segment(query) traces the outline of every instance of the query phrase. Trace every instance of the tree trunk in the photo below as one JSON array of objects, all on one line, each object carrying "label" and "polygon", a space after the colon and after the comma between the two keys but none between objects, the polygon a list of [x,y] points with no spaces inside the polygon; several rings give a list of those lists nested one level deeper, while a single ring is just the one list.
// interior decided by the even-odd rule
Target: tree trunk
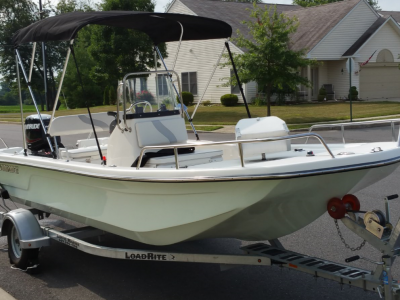
[{"label": "tree trunk", "polygon": [[267,116],[271,116],[271,92],[272,88],[271,84],[267,84],[266,88],[267,104]]}]

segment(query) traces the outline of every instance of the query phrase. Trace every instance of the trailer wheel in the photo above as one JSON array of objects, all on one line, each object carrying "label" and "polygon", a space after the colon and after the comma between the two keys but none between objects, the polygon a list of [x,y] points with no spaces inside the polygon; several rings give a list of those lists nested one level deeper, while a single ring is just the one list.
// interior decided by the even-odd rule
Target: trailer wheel
[{"label": "trailer wheel", "polygon": [[20,239],[16,228],[13,223],[9,228],[9,231],[7,236],[8,244],[8,252],[10,260],[10,263],[14,264],[18,268],[25,270],[34,264],[38,257],[39,252],[39,248],[31,249],[20,249]]}]

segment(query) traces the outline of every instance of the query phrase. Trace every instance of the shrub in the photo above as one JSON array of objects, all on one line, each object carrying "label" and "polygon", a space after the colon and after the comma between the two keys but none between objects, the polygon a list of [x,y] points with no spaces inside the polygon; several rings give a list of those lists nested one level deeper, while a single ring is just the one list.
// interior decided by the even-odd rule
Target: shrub
[{"label": "shrub", "polygon": [[[184,105],[186,106],[190,106],[192,105],[194,101],[194,97],[192,93],[188,92],[182,92],[182,100]],[[177,98],[177,102],[180,103],[178,96]]]},{"label": "shrub", "polygon": [[109,86],[107,86],[104,88],[103,95],[103,105],[109,105]]},{"label": "shrub", "polygon": [[266,99],[264,97],[257,95],[254,99],[253,104],[256,106],[262,106],[266,105]]},{"label": "shrub", "polygon": [[351,95],[351,99],[354,100],[358,100],[358,94],[359,94],[357,90],[357,87],[356,86],[352,86],[349,91],[348,98],[349,100],[350,98],[350,93]]},{"label": "shrub", "polygon": [[212,104],[210,100],[206,100],[202,102],[203,106],[211,106]]},{"label": "shrub", "polygon": [[33,105],[33,100],[30,98],[27,99],[22,102],[26,105]]},{"label": "shrub", "polygon": [[318,97],[318,101],[320,101],[320,102],[326,99],[326,97],[327,93],[325,88],[323,87],[321,88],[320,88]]},{"label": "shrub", "polygon": [[227,94],[222,96],[221,97],[221,101],[222,105],[227,106],[235,106],[238,102],[238,96],[233,94]]},{"label": "shrub", "polygon": [[136,93],[136,99],[138,100],[142,100],[147,101],[152,103],[153,101],[154,103],[154,96],[151,94],[152,93],[146,90],[142,90],[141,92]]},{"label": "shrub", "polygon": [[169,98],[165,98],[164,100],[163,98],[162,104],[163,104],[167,107],[171,105],[172,104],[172,100]]},{"label": "shrub", "polygon": [[109,104],[111,105],[115,105],[117,101],[117,94],[115,89],[113,88],[115,87],[110,86],[109,89]]}]

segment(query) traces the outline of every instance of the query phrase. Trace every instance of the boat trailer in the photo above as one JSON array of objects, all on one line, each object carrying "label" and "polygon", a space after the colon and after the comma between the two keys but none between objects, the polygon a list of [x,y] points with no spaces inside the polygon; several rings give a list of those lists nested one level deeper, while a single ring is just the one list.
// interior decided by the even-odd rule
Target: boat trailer
[{"label": "boat trailer", "polygon": [[[367,243],[382,253],[381,262],[375,262],[363,257],[355,256],[345,259],[347,263],[360,259],[364,259],[377,265],[374,271],[366,270],[302,254],[285,249],[278,239],[267,241],[271,244],[261,243],[252,244],[239,248],[245,253],[237,255],[213,254],[181,253],[117,248],[113,248],[89,243],[83,240],[90,237],[100,237],[108,232],[91,227],[84,227],[61,231],[40,225],[39,220],[50,215],[34,208],[30,209],[19,208],[5,212],[0,212],[0,222],[1,236],[7,236],[10,261],[17,268],[22,259],[29,263],[22,270],[28,271],[38,266],[37,254],[40,247],[49,246],[54,240],[86,253],[98,256],[119,259],[149,261],[178,262],[205,263],[220,264],[222,270],[233,266],[246,265],[278,266],[307,273],[317,278],[323,278],[335,281],[342,285],[354,286],[369,291],[377,292],[382,299],[389,300],[400,300],[400,283],[392,279],[391,268],[395,259],[400,253],[400,219],[394,227],[390,222],[389,201],[398,198],[398,194],[385,197],[386,213],[376,210],[369,212],[359,211],[359,201],[355,196],[347,195],[342,199],[334,198],[329,201],[327,206],[328,212],[335,220],[339,220],[349,229],[365,240],[357,250]],[[7,208],[4,199],[10,200],[7,193],[4,189],[1,193],[3,205]],[[364,212],[364,217],[357,216]]]}]

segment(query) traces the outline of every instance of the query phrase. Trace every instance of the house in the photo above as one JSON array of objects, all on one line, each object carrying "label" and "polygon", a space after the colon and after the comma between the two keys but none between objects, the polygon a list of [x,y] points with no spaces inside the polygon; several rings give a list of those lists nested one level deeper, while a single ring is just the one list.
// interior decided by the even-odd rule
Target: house
[{"label": "house", "polygon": [[[286,14],[290,17],[296,16],[300,23],[297,31],[291,38],[291,48],[297,50],[306,49],[306,57],[318,61],[319,65],[301,70],[302,74],[313,82],[312,88],[299,87],[307,96],[308,101],[317,99],[319,88],[324,84],[330,84],[334,86],[336,99],[346,98],[349,90],[350,84],[349,63],[352,67],[351,78],[351,86],[356,86],[359,92],[359,97],[364,99],[387,98],[400,98],[400,71],[398,67],[400,51],[400,12],[377,12],[364,0],[346,0],[338,2],[307,8],[303,8],[293,5],[277,5],[277,10]],[[192,41],[182,42],[177,62],[175,56],[178,46],[178,42],[168,43],[168,56],[166,60],[167,66],[181,74],[183,90],[193,92],[196,101],[202,97],[211,74],[224,46],[224,40],[212,40],[208,41]],[[246,36],[248,32],[247,27],[240,22],[250,18],[248,9],[252,9],[252,4],[244,3],[203,0],[174,0],[166,12],[173,13],[181,13],[214,18],[222,20],[230,24],[235,35],[238,29]],[[208,87],[203,99],[218,103],[222,94],[235,93],[240,97],[238,87],[226,87],[222,85],[230,75],[232,71],[228,68],[217,68]],[[244,91],[247,99],[253,99],[259,90],[255,81],[244,85]],[[230,41],[232,52],[243,53],[244,49],[240,49]],[[260,7],[273,4],[258,4]],[[369,59],[368,63],[363,65]]]}]

